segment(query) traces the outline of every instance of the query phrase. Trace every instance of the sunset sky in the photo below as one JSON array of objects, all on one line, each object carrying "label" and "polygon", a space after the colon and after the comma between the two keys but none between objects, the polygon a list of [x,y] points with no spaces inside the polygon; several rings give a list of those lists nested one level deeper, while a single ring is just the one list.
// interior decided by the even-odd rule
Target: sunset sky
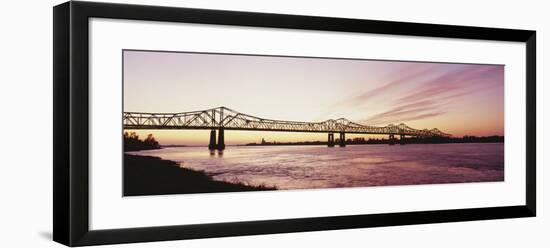
[{"label": "sunset sky", "polygon": [[[404,123],[416,129],[437,128],[454,136],[472,135],[483,136],[504,134],[504,65],[488,65],[333,59],[184,53],[124,51],[124,111],[143,112],[183,112],[224,106],[243,113],[269,119],[304,121],[322,121],[327,119],[343,117],[362,124],[383,126],[392,123]],[[259,142],[263,137],[268,141],[326,141],[326,134],[244,131],[226,131],[226,145]],[[163,144],[208,145],[208,131],[190,130],[142,130],[137,132],[143,137],[150,132]],[[348,135],[347,139],[360,135]]]}]

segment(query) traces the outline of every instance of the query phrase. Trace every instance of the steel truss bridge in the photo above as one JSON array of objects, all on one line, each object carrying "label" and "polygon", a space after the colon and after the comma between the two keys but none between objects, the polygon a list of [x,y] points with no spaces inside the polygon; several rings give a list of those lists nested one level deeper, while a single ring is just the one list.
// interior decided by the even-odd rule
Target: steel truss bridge
[{"label": "steel truss bridge", "polygon": [[[339,133],[340,137],[337,141],[340,146],[345,146],[345,133],[362,134],[374,134],[389,135],[390,140],[395,140],[394,136],[399,135],[402,142],[406,136],[415,137],[449,137],[450,135],[441,131],[436,128],[432,129],[414,129],[402,123],[398,125],[391,124],[383,127],[364,125],[353,122],[344,118],[332,119],[320,122],[306,122],[266,119],[246,114],[224,107],[220,107],[206,110],[175,113],[155,113],[123,112],[123,129],[211,129],[209,149],[225,149],[224,134],[224,130],[274,131],[289,132],[309,132],[328,133],[328,139],[327,144],[332,147],[335,143],[334,137],[334,133]],[[216,129],[218,132],[218,139],[216,143]]]}]

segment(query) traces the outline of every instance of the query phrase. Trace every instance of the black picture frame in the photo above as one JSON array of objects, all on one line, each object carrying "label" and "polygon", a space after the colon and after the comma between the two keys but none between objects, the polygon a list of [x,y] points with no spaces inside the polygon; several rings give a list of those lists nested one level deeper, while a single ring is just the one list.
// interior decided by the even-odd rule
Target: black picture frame
[{"label": "black picture frame", "polygon": [[[326,230],[465,221],[536,216],[536,98],[536,31],[507,29],[382,21],[244,12],[135,5],[70,1],[54,7],[54,141],[53,172],[54,177],[53,240],[69,246],[77,246],[122,243],[187,239]],[[526,134],[526,205],[463,209],[340,216],[235,222],[229,223],[203,224],[100,230],[89,230],[89,142],[89,102],[88,89],[89,43],[89,21],[91,17],[122,19],[245,26],[258,27],[347,32],[468,39],[524,42],[526,46]]]}]

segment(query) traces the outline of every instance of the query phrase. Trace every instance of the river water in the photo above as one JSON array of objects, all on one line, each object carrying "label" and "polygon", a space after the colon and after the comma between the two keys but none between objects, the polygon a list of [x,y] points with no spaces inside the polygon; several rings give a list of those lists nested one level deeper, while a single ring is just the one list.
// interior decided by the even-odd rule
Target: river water
[{"label": "river water", "polygon": [[468,144],[428,144],[386,145],[350,145],[346,147],[304,146],[229,146],[221,153],[210,153],[206,147],[176,147],[145,151],[131,152],[131,154],[153,156],[178,162],[183,167],[204,171],[215,179],[231,182],[242,182],[254,185],[274,186],[281,189],[327,188],[422,184],[473,182],[504,181],[504,143],[492,143],[478,144],[470,143]]}]

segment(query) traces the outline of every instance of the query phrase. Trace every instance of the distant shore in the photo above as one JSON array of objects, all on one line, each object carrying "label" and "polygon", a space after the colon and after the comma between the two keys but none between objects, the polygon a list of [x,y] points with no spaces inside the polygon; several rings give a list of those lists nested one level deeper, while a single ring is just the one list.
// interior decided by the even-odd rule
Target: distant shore
[{"label": "distant shore", "polygon": [[257,186],[248,185],[243,183],[232,183],[215,180],[204,172],[180,167],[176,162],[168,160],[163,160],[157,157],[124,154],[124,196],[154,195],[171,194],[205,193],[222,192],[254,191],[271,190],[276,190],[276,188],[261,185]]},{"label": "distant shore", "polygon": [[[346,140],[346,145],[366,145],[389,144],[438,144],[461,143],[504,143],[504,136],[486,136],[482,137],[470,136],[465,136],[458,138],[453,137],[449,138],[407,138],[402,141],[398,139],[393,140],[385,139],[366,139],[360,138],[350,139]],[[274,142],[252,143],[245,144],[244,146],[270,146],[313,145],[328,145],[327,141],[306,141],[304,142]],[[338,140],[335,143],[336,147],[338,144]]]}]

